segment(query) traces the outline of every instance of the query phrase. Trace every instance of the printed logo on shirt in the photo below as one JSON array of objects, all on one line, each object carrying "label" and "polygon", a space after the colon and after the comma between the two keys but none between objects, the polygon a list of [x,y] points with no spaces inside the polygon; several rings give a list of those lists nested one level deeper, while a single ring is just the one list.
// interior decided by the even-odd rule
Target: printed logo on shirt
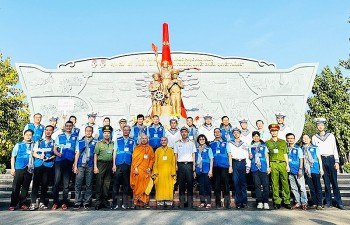
[{"label": "printed logo on shirt", "polygon": [[224,147],[225,145],[225,143],[222,143],[221,146]]},{"label": "printed logo on shirt", "polygon": [[293,152],[295,155],[297,151],[295,150],[293,150]]}]

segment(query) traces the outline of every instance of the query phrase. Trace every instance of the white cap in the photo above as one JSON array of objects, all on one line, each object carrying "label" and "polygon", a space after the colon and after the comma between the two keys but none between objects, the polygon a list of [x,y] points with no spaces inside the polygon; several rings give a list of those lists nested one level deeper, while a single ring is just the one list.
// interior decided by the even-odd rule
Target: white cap
[{"label": "white cap", "polygon": [[325,124],[327,120],[324,118],[315,118],[313,121],[317,124],[321,124],[321,123]]},{"label": "white cap", "polygon": [[282,118],[286,117],[286,114],[283,112],[276,112],[275,115],[277,117],[282,117]]}]

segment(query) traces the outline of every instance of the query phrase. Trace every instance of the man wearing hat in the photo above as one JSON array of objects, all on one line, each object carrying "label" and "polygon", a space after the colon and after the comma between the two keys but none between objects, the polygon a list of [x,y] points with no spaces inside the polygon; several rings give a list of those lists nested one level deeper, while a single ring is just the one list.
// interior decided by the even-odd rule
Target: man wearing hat
[{"label": "man wearing hat", "polygon": [[52,139],[54,139],[55,140],[58,136],[59,135],[63,133],[63,126],[62,129],[59,129],[59,127],[57,127],[57,124],[59,117],[55,115],[51,115],[49,119],[50,125],[54,127],[54,130],[52,135]]},{"label": "man wearing hat", "polygon": [[[82,125],[82,128],[81,126],[80,130],[85,131],[86,126],[90,126],[93,127],[93,132],[92,136],[97,139],[99,135],[98,132],[99,127],[98,126],[95,122],[95,121],[97,114],[98,113],[91,111],[93,112],[91,112],[87,114],[88,118],[88,122]],[[79,139],[83,138],[85,134],[83,133],[85,132],[80,132],[79,135]]]},{"label": "man wearing hat", "polygon": [[275,113],[277,124],[278,124],[280,128],[278,132],[278,138],[284,140],[286,140],[286,134],[291,133],[293,133],[292,132],[289,126],[285,125],[284,122],[286,115],[284,112],[277,112]]},{"label": "man wearing hat", "polygon": [[212,125],[212,115],[208,113],[203,116],[203,117],[205,121],[203,125],[200,128],[199,126],[198,133],[200,134],[204,134],[207,138],[209,142],[213,141],[215,139],[214,134],[214,130],[216,127]]},{"label": "man wearing hat", "polygon": [[55,180],[53,190],[53,195],[54,203],[51,210],[55,210],[58,208],[59,200],[59,192],[61,181],[63,181],[63,196],[62,209],[65,210],[68,208],[68,197],[70,177],[72,171],[74,158],[75,154],[75,148],[78,141],[78,138],[72,134],[73,123],[70,121],[65,122],[65,129],[64,133],[60,134],[55,140],[54,153],[56,155],[55,168]]},{"label": "man wearing hat", "polygon": [[95,209],[98,210],[104,207],[109,209],[108,198],[108,192],[110,184],[112,172],[112,165],[114,146],[114,142],[110,140],[110,136],[112,131],[112,127],[107,125],[102,128],[104,139],[98,142],[94,150],[94,172],[96,175],[96,188],[95,195],[96,193]]},{"label": "man wearing hat", "polygon": [[332,184],[333,191],[334,197],[337,203],[337,207],[340,209],[344,209],[338,185],[337,178],[337,172],[339,168],[339,159],[338,150],[336,144],[336,140],[334,135],[325,131],[325,127],[326,119],[322,118],[317,118],[313,121],[316,122],[318,133],[312,137],[312,144],[318,146],[320,150],[323,168],[324,173],[323,177],[325,186],[326,207],[331,209],[332,205],[331,189],[330,185]]},{"label": "man wearing hat", "polygon": [[45,128],[44,125],[41,124],[42,116],[40,113],[35,113],[33,117],[33,123],[28,123],[24,128],[23,132],[29,130],[29,129],[33,131],[34,132],[33,136],[32,141],[35,142],[39,141],[43,136]]},{"label": "man wearing hat", "polygon": [[241,132],[240,139],[245,143],[249,145],[250,145],[253,139],[252,138],[252,133],[248,128],[248,118],[244,117],[239,120],[239,121],[241,128]]},{"label": "man wearing hat", "polygon": [[248,144],[244,142],[240,139],[241,135],[241,131],[238,127],[232,129],[235,141],[229,142],[229,147],[231,151],[232,159],[233,176],[233,180],[235,192],[235,202],[238,209],[247,207],[247,182],[246,173],[249,173],[251,164],[249,157],[248,148]]},{"label": "man wearing hat", "polygon": [[[103,120],[103,126],[101,127],[99,127],[98,134],[99,134],[98,139],[98,141],[102,140],[104,137],[103,138],[103,133],[102,129],[103,127],[108,125],[109,127],[110,125],[110,119],[109,117],[105,117]],[[110,137],[110,140],[112,140],[113,135],[114,131],[113,133],[113,127],[112,130]]]},{"label": "man wearing hat", "polygon": [[176,117],[174,117],[170,119],[170,129],[166,131],[165,136],[166,137],[168,138],[168,146],[172,148],[174,148],[175,144],[175,142],[179,140],[181,137],[180,133],[180,129],[178,127],[178,121]]},{"label": "man wearing hat", "polygon": [[127,119],[125,117],[121,117],[119,120],[119,129],[114,130],[112,139],[115,143],[118,138],[123,137],[123,129],[125,125],[126,127],[127,123]]},{"label": "man wearing hat", "polygon": [[268,149],[270,162],[271,172],[272,187],[274,206],[276,210],[281,208],[282,199],[279,195],[279,184],[281,180],[282,188],[283,200],[286,208],[291,209],[290,196],[290,190],[288,180],[288,174],[290,170],[288,162],[288,152],[287,145],[286,141],[278,138],[278,134],[280,127],[278,124],[270,124],[268,128],[269,128],[272,137],[270,140],[266,141],[266,145]]},{"label": "man wearing hat", "polygon": [[187,200],[189,208],[193,208],[193,179],[195,171],[195,158],[196,148],[195,143],[188,138],[188,134],[189,132],[187,127],[183,127],[180,129],[181,139],[175,142],[174,151],[177,164],[176,168],[178,172],[179,197],[180,203],[180,208],[184,208],[185,198],[185,193],[187,189]]}]

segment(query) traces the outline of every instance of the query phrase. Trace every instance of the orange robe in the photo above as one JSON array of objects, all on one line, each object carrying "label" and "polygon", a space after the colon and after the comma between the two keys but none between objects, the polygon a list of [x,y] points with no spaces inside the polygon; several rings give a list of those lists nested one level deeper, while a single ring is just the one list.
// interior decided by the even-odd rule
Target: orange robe
[{"label": "orange robe", "polygon": [[[150,145],[143,145],[141,144],[135,147],[134,151],[132,155],[132,160],[130,178],[130,184],[133,191],[133,197],[135,205],[139,201],[143,202],[144,204],[148,204],[149,200],[149,195],[144,194],[152,174],[152,171],[149,175],[146,171],[148,167],[152,169],[155,159],[155,155],[153,149]],[[138,175],[135,174],[135,170],[136,166],[138,169]]]}]

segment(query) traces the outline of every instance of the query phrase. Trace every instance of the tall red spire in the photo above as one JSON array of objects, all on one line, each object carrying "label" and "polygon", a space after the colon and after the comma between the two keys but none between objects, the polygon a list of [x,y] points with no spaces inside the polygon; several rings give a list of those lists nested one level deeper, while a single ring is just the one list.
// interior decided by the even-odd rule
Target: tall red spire
[{"label": "tall red spire", "polygon": [[161,63],[163,64],[164,61],[168,61],[168,64],[171,65],[172,65],[171,54],[170,49],[170,45],[169,34],[168,25],[167,23],[163,23],[163,32],[162,49],[162,59]]}]

